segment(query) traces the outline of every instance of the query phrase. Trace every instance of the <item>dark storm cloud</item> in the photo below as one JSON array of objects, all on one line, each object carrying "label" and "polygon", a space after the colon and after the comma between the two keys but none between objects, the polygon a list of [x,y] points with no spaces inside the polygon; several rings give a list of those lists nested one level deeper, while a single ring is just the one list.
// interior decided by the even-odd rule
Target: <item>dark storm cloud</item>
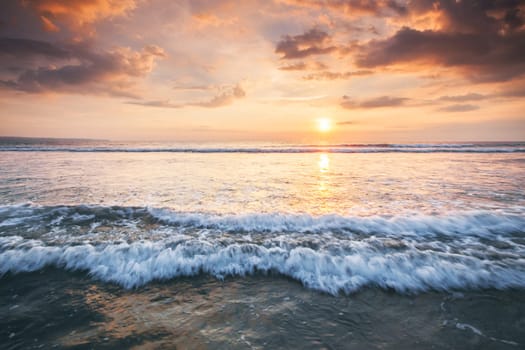
[{"label": "dark storm cloud", "polygon": [[316,28],[314,28],[302,34],[293,36],[287,35],[283,36],[281,40],[277,44],[275,51],[276,53],[281,54],[281,59],[298,59],[307,57],[313,55],[327,54],[336,50],[336,46],[327,46],[330,40],[329,34]]},{"label": "dark storm cloud", "polygon": [[396,107],[404,105],[408,98],[398,97],[384,96],[358,101],[354,100],[348,96],[344,95],[341,104],[340,102],[341,107],[348,109],[366,109],[388,107]]}]

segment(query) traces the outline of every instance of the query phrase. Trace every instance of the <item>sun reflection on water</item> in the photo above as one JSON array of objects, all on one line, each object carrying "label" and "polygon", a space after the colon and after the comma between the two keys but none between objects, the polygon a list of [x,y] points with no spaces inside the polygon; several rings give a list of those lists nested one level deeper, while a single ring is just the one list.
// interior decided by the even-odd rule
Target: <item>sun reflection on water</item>
[{"label": "sun reflection on water", "polygon": [[330,160],[327,153],[321,153],[319,159],[318,163],[319,167],[319,171],[322,173],[325,173],[329,171]]},{"label": "sun reflection on water", "polygon": [[318,203],[318,207],[324,208],[327,205],[326,200],[331,196],[330,179],[329,173],[330,163],[330,159],[327,153],[322,153],[319,155],[318,166],[319,167],[318,188],[319,195],[317,198]]}]

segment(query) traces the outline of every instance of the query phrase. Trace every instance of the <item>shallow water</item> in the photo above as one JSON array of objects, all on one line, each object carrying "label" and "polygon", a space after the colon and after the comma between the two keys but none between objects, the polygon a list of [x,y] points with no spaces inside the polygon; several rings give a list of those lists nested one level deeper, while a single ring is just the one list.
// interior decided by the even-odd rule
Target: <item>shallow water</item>
[{"label": "shallow water", "polygon": [[374,288],[362,290],[352,295],[335,297],[305,289],[299,283],[277,276],[256,276],[241,278],[228,278],[224,281],[204,276],[179,279],[164,283],[153,283],[133,291],[127,291],[110,284],[95,282],[83,274],[66,273],[59,270],[48,269],[33,273],[4,277],[0,286],[0,310],[4,316],[0,322],[0,340],[4,348],[124,348],[147,349],[165,348],[224,349],[300,348],[309,349],[400,349],[519,349],[525,342],[525,297],[523,292],[514,290],[500,291],[489,290],[448,293],[426,293],[414,295],[403,295]]},{"label": "shallow water", "polygon": [[380,145],[200,145],[124,144],[88,142],[17,143],[0,141],[0,287],[3,315],[0,343],[9,348],[41,346],[118,347],[291,348],[518,348],[525,344],[524,288],[525,284],[525,151],[522,144]]}]

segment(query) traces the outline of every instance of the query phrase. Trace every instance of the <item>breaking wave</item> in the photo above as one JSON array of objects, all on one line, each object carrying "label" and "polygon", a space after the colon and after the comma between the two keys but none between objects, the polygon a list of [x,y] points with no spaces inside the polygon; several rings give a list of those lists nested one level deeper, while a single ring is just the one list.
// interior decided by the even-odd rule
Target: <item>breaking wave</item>
[{"label": "breaking wave", "polygon": [[494,234],[503,235],[523,232],[525,228],[525,218],[517,208],[515,212],[501,212],[481,210],[443,215],[409,214],[394,216],[390,215],[360,216],[346,216],[335,214],[316,216],[305,214],[275,213],[242,214],[234,215],[193,212],[180,212],[165,208],[108,206],[83,205],[71,206],[35,206],[28,204],[0,206],[0,234],[10,228],[17,227],[33,230],[38,227],[84,225],[126,223],[160,224],[192,229],[214,229],[226,232],[262,232],[279,233],[294,232],[303,233],[344,232],[370,235],[375,234],[391,236],[463,235],[476,236],[489,236]]},{"label": "breaking wave", "polygon": [[374,286],[403,293],[413,293],[421,291],[490,288],[525,288],[525,218],[519,215],[479,211],[437,216],[421,215],[356,217],[335,215],[319,216],[282,214],[220,215],[201,213],[182,213],[160,208],[73,206],[40,207],[21,205],[0,207],[0,275],[34,271],[50,266],[76,271],[85,271],[97,279],[130,288],[140,287],[150,282],[206,273],[219,278],[260,273],[285,275],[300,282],[306,287],[334,294],[351,293],[367,286]]}]

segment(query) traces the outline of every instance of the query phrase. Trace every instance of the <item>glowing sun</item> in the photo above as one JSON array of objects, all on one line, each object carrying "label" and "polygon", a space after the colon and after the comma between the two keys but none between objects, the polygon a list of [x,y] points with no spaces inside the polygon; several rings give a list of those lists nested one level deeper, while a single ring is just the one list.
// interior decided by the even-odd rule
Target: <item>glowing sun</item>
[{"label": "glowing sun", "polygon": [[330,119],[326,118],[319,118],[317,121],[317,127],[320,132],[327,132],[331,130],[332,128],[332,122]]}]

